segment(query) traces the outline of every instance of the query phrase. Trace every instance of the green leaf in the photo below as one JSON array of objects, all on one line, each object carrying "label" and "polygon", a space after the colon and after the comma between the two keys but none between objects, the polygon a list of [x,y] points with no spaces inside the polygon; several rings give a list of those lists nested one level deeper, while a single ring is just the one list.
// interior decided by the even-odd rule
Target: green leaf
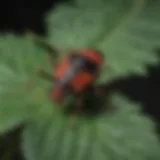
[{"label": "green leaf", "polygon": [[0,91],[0,133],[3,133],[9,130],[25,121],[30,115],[31,108],[28,108],[31,101],[29,101],[29,97],[31,97],[31,93],[25,91],[26,83],[33,73],[36,66],[40,64],[42,60],[44,60],[43,55],[41,50],[35,47],[35,46],[28,38],[24,37],[20,37],[10,34],[0,35]]},{"label": "green leaf", "polygon": [[57,47],[70,48],[78,48],[89,47],[98,48],[104,54],[105,58],[105,62],[104,71],[106,72],[108,64],[111,69],[100,79],[104,81],[113,79],[118,76],[123,76],[135,73],[138,74],[146,74],[145,64],[153,64],[157,62],[157,56],[153,52],[153,48],[158,46],[160,42],[160,19],[159,21],[160,10],[159,9],[160,1],[134,0],[130,1],[124,0],[107,0],[109,1],[101,0],[93,0],[92,2],[83,0],[74,0],[74,4],[66,4],[57,6],[55,10],[50,12],[47,17],[48,29],[48,37],[51,43]]},{"label": "green leaf", "polygon": [[140,114],[140,110],[138,105],[136,106],[127,100],[120,96],[116,95],[112,97],[112,105],[115,109],[115,112],[105,113],[91,121],[87,118],[78,117],[73,128],[70,127],[70,120],[66,116],[60,115],[56,111],[56,114],[43,114],[43,116],[37,117],[33,119],[26,127],[23,134],[22,141],[22,146],[23,152],[27,160],[49,160],[53,159],[58,160],[98,160],[96,159],[104,160],[117,159],[122,160],[126,159],[133,160],[137,159],[140,160],[152,159],[157,160],[159,159],[160,155],[159,151],[160,147],[158,140],[154,131],[154,125],[152,121],[148,118]]}]

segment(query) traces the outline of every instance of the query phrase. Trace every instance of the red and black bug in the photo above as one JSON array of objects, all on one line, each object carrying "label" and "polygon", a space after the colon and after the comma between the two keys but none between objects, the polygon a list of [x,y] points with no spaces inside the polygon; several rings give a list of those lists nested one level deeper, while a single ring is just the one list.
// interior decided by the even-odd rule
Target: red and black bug
[{"label": "red and black bug", "polygon": [[40,69],[37,72],[38,76],[40,76],[51,81],[53,84],[52,88],[49,94],[49,98],[58,104],[59,104],[63,103],[66,98],[70,95],[72,95],[76,97],[76,102],[75,106],[80,107],[80,109],[83,105],[83,95],[84,93],[88,88],[93,86],[95,81],[98,77],[102,66],[103,64],[103,57],[101,53],[100,52],[93,49],[87,48],[79,50],[74,51],[70,51],[69,55],[68,53],[57,65],[56,57],[57,58],[59,54],[59,52],[54,50],[50,45],[43,42],[40,38],[35,35],[32,34],[32,37],[40,43],[48,50],[49,60],[50,58],[53,69],[53,73],[51,74],[45,72],[44,70]]},{"label": "red and black bug", "polygon": [[58,103],[58,102],[62,102],[68,94],[77,94],[75,95],[81,94],[90,86],[91,86],[96,79],[103,63],[103,60],[101,56],[97,51],[90,49],[85,49],[77,51],[71,53],[64,58],[60,64],[58,64],[56,68],[53,76],[55,77],[55,81],[53,89],[50,95],[51,99],[52,99]]}]

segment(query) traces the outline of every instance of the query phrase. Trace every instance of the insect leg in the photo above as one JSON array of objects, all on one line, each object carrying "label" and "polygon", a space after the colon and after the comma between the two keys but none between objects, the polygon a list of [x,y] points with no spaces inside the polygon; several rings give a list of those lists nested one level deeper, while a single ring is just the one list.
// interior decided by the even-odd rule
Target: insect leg
[{"label": "insect leg", "polygon": [[78,96],[75,103],[75,109],[72,114],[70,118],[70,121],[69,122],[71,127],[73,127],[75,124],[77,117],[80,113],[82,113],[84,106],[84,98],[82,94],[80,95],[78,95]]},{"label": "insect leg", "polygon": [[31,38],[33,40],[43,48],[46,49],[47,52],[46,52],[48,55],[49,60],[52,66],[55,66],[56,65],[59,54],[59,50],[55,48],[48,42],[42,37],[36,34],[29,30],[26,31],[27,36]]},{"label": "insect leg", "polygon": [[50,74],[39,68],[40,69],[36,69],[33,73],[33,75],[28,79],[30,80],[27,80],[26,86],[27,90],[32,90],[34,88],[35,84],[35,79],[37,76],[42,78],[48,81],[53,82],[54,82],[55,78]]},{"label": "insect leg", "polygon": [[75,106],[76,104],[76,108],[75,112],[78,114],[79,114],[83,111],[84,103],[84,98],[82,94],[78,96],[76,102]]},{"label": "insect leg", "polygon": [[42,78],[51,82],[55,81],[54,80],[54,77],[52,75],[41,69],[39,69],[38,71],[37,69],[36,75]]},{"label": "insect leg", "polygon": [[101,96],[105,96],[107,92],[106,89],[106,87],[104,86],[92,86],[93,88],[92,87],[93,93],[94,95],[100,97]]}]

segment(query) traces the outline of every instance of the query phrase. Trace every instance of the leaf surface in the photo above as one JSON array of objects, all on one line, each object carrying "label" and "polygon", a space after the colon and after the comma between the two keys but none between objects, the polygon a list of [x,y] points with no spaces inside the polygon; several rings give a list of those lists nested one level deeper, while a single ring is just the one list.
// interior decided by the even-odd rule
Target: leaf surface
[{"label": "leaf surface", "polygon": [[150,159],[158,160],[160,156],[159,149],[160,147],[155,133],[154,132],[154,125],[151,120],[144,116],[140,115],[139,108],[127,100],[120,96],[116,95],[112,97],[112,104],[115,108],[116,111],[109,114],[104,114],[100,116],[93,120],[86,119],[80,118],[77,119],[74,128],[70,127],[69,123],[69,119],[63,116],[52,114],[46,115],[42,118],[38,117],[28,124],[23,134],[23,141],[22,146],[25,156],[27,160],[49,160],[53,159],[58,160],[95,160],[99,159],[103,160],[116,159],[125,160],[123,159],[128,159],[132,160],[137,159],[141,160]]},{"label": "leaf surface", "polygon": [[33,108],[29,108],[31,92],[25,91],[25,88],[27,88],[26,84],[28,80],[32,76],[35,69],[37,65],[38,65],[42,62],[43,56],[41,53],[41,49],[36,48],[36,46],[28,39],[29,38],[16,36],[12,34],[6,34],[0,36],[0,91],[0,133],[3,133],[15,127],[25,121],[30,116],[30,112]]},{"label": "leaf surface", "polygon": [[[104,55],[105,58],[104,73],[101,79],[101,81],[111,80],[118,76],[123,76],[133,74],[146,74],[146,64],[152,64],[157,63],[157,56],[153,51],[155,46],[156,48],[160,43],[160,18],[159,20],[160,11],[159,9],[160,1],[134,0],[130,1],[124,0],[104,1],[106,0],[95,0],[91,2],[83,0],[75,0],[73,4],[66,4],[57,6],[56,10],[49,12],[47,17],[48,29],[48,36],[51,43],[57,47],[63,47],[68,49],[75,48],[73,49],[88,47],[98,48]],[[108,65],[110,69],[108,67],[108,72],[106,73]]]}]

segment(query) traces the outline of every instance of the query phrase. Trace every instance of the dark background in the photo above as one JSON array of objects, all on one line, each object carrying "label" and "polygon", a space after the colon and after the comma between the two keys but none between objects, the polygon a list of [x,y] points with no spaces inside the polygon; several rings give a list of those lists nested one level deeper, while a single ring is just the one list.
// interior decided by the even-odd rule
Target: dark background
[{"label": "dark background", "polygon": [[[46,29],[44,21],[44,15],[47,11],[55,6],[60,0],[42,0],[44,1],[36,0],[6,0],[0,2],[0,32],[5,32],[10,31],[15,32],[21,34],[25,30],[23,29],[28,28],[40,34],[46,34]],[[146,66],[148,69],[148,77],[136,76],[127,77],[122,79],[118,79],[114,82],[107,86],[110,91],[115,89],[119,91],[126,95],[132,100],[136,102],[140,102],[142,105],[144,113],[145,112],[152,116],[155,121],[157,125],[157,132],[160,137],[160,114],[159,110],[160,104],[160,63],[156,66]],[[17,136],[20,130],[16,130],[16,132],[10,133],[5,136],[2,141],[4,145],[0,147],[0,151],[4,151],[7,152],[12,147],[9,147],[15,145],[19,146],[19,136]],[[21,159],[18,151],[14,152],[14,159]],[[160,50],[159,48],[153,48],[153,52],[160,55]],[[2,155],[4,156],[3,152],[0,152],[0,160]],[[62,0],[61,1],[62,2],[66,0]]]}]

